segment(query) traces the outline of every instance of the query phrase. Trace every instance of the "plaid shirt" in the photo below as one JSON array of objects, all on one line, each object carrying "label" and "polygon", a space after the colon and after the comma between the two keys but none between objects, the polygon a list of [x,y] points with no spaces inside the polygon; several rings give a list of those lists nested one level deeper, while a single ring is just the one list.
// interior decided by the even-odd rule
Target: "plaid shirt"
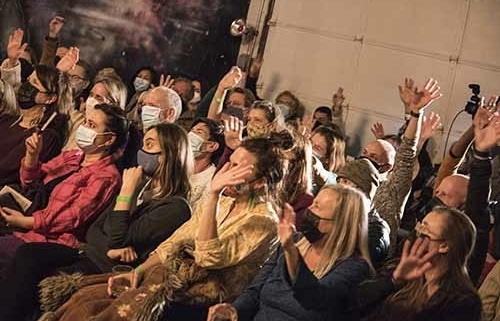
[{"label": "plaid shirt", "polygon": [[84,152],[77,150],[64,152],[50,161],[32,168],[25,168],[24,159],[21,163],[20,175],[21,181],[24,187],[28,186],[33,182],[40,179],[46,184],[52,180],[74,171],[69,177],[55,186],[51,193],[47,207],[33,213],[34,221],[33,229],[27,233],[16,232],[15,235],[26,242],[48,242],[57,243],[76,248],[84,238],[88,226],[109,204],[121,185],[121,177],[110,155],[88,166],[80,167],[84,157]]}]

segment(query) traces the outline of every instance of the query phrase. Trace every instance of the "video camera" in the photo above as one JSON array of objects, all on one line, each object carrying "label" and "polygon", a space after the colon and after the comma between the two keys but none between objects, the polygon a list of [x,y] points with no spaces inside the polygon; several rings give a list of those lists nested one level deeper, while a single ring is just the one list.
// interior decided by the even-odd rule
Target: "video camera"
[{"label": "video camera", "polygon": [[466,103],[465,110],[466,112],[474,117],[478,109],[481,99],[479,95],[480,93],[480,85],[478,84],[469,84],[468,86],[472,91],[473,95],[468,99],[470,100]]}]

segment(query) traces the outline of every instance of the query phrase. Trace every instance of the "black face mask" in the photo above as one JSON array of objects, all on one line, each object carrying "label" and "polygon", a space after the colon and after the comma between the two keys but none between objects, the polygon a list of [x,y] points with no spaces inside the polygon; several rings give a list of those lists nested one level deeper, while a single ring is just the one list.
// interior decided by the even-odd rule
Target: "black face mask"
[{"label": "black face mask", "polygon": [[385,173],[387,170],[383,168],[386,165],[384,164],[380,164],[378,163],[366,156],[360,156],[355,159],[366,159],[370,161],[371,163],[376,169],[380,174]]},{"label": "black face mask", "polygon": [[27,81],[23,83],[19,89],[18,94],[18,99],[19,107],[24,110],[29,109],[36,105],[35,98],[38,93],[39,93],[39,90],[29,83],[29,81]]},{"label": "black face mask", "polygon": [[300,231],[309,242],[309,243],[313,243],[322,239],[325,234],[318,230],[318,226],[320,219],[318,216],[308,209],[304,210],[304,216],[302,222],[301,229]]}]

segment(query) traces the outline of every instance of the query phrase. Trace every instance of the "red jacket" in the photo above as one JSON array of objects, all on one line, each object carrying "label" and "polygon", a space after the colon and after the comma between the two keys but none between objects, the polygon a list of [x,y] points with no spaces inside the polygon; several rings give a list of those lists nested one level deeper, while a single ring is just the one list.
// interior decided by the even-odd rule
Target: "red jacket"
[{"label": "red jacket", "polygon": [[26,242],[48,242],[57,243],[76,248],[82,240],[89,225],[109,204],[121,185],[121,177],[110,156],[104,158],[88,166],[80,167],[85,154],[79,150],[71,150],[63,153],[46,163],[33,168],[25,168],[23,159],[21,163],[20,178],[23,186],[28,186],[35,180],[42,179],[45,184],[56,178],[74,171],[68,178],[56,185],[51,194],[47,207],[33,213],[34,221],[33,229],[27,233],[16,232],[15,235]]}]

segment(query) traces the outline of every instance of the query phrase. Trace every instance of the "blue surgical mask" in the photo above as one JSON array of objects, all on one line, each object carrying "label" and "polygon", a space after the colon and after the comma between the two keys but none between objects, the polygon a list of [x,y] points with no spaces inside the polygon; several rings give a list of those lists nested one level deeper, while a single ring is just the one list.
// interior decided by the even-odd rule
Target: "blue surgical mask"
[{"label": "blue surgical mask", "polygon": [[158,168],[159,166],[159,158],[160,152],[154,153],[149,153],[143,150],[143,149],[139,149],[137,155],[137,159],[138,165],[142,167],[143,171],[143,173],[147,176],[152,177]]}]

